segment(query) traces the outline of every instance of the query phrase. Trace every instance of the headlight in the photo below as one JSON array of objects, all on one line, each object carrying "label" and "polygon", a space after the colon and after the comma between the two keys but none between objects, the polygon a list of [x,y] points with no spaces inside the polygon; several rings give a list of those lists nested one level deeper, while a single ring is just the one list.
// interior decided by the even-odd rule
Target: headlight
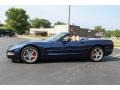
[{"label": "headlight", "polygon": [[13,52],[7,52],[7,54],[5,55],[12,56],[15,54]]}]

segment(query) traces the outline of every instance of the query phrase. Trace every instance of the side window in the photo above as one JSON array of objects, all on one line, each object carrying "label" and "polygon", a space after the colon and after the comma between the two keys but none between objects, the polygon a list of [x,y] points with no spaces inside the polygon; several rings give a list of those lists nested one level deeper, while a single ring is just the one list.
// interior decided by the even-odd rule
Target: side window
[{"label": "side window", "polygon": [[67,36],[63,38],[63,41],[71,41],[71,37],[69,36]]}]

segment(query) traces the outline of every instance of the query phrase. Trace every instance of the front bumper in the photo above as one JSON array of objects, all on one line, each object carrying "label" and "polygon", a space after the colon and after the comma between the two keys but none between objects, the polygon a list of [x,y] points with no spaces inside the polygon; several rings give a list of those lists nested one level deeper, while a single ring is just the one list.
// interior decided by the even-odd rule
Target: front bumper
[{"label": "front bumper", "polygon": [[15,53],[10,51],[8,51],[7,50],[6,55],[8,58],[12,58],[15,57]]},{"label": "front bumper", "polygon": [[21,60],[19,56],[18,54],[17,56],[17,53],[9,51],[7,51],[6,54],[7,58],[11,60],[13,61],[11,62],[17,62],[17,63],[21,62]]},{"label": "front bumper", "polygon": [[17,49],[9,50],[9,48],[6,52],[7,59],[8,58],[13,60],[17,60],[20,59],[20,50],[22,49],[18,48]]}]

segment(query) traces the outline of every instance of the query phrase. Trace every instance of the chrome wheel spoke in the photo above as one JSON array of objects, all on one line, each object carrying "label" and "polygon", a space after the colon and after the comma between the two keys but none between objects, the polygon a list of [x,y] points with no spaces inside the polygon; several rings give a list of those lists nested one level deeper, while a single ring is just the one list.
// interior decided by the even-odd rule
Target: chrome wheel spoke
[{"label": "chrome wheel spoke", "polygon": [[98,58],[97,54],[95,59],[97,60]]},{"label": "chrome wheel spoke", "polygon": [[103,51],[99,48],[95,48],[92,52],[92,56],[93,60],[97,61],[101,60],[101,59],[103,56]]},{"label": "chrome wheel spoke", "polygon": [[31,48],[30,49],[26,49],[23,53],[23,56],[26,61],[30,62],[34,62],[37,58],[38,55],[36,50],[35,50]]}]

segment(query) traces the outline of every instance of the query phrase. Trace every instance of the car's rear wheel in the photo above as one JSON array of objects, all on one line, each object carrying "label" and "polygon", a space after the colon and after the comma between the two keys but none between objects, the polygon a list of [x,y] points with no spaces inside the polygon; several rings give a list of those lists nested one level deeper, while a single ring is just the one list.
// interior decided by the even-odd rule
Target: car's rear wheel
[{"label": "car's rear wheel", "polygon": [[28,46],[24,48],[21,53],[21,58],[23,62],[30,64],[36,63],[38,61],[39,57],[39,53],[37,49],[38,48],[36,48],[32,46]]},{"label": "car's rear wheel", "polygon": [[103,60],[104,52],[104,50],[100,47],[96,47],[92,48],[92,49],[90,53],[90,59],[95,62],[98,62]]}]

